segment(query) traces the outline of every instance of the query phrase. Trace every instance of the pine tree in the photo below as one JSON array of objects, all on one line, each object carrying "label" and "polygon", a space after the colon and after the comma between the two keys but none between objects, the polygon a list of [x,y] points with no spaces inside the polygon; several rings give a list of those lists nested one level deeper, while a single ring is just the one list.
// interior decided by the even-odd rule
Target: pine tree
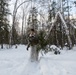
[{"label": "pine tree", "polygon": [[3,48],[3,43],[8,43],[8,41],[9,29],[8,31],[9,23],[8,25],[9,22],[7,18],[8,13],[9,15],[8,4],[8,0],[0,0],[0,40],[1,48]]},{"label": "pine tree", "polygon": [[36,31],[38,28],[38,24],[37,15],[37,11],[36,7],[33,7],[30,12],[30,14],[28,20],[28,27],[30,28],[34,28]]}]

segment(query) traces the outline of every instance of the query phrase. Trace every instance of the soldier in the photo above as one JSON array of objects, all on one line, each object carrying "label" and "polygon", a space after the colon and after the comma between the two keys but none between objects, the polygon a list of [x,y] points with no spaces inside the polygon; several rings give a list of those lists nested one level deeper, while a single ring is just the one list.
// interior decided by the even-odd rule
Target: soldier
[{"label": "soldier", "polygon": [[36,31],[33,29],[31,29],[29,35],[29,40],[27,48],[28,51],[28,49],[31,45],[31,52],[30,57],[31,61],[37,61],[38,59],[38,51],[37,50],[38,38]]},{"label": "soldier", "polygon": [[34,45],[38,44],[38,37],[36,31],[33,29],[31,29],[29,34],[28,41],[27,51],[29,47]]}]

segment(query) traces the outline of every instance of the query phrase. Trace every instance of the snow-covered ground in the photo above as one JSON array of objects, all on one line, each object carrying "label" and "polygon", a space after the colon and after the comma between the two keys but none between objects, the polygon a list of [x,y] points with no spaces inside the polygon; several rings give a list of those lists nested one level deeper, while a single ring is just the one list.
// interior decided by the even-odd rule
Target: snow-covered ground
[{"label": "snow-covered ground", "polygon": [[19,45],[17,49],[14,48],[10,49],[0,49],[0,75],[76,75],[76,47],[73,48],[73,50],[65,50],[67,49],[62,50],[60,55],[54,55],[54,54],[50,52],[45,55],[41,56],[40,54],[39,61],[37,62],[30,62],[30,50],[28,51],[26,50],[26,46],[22,45]]}]

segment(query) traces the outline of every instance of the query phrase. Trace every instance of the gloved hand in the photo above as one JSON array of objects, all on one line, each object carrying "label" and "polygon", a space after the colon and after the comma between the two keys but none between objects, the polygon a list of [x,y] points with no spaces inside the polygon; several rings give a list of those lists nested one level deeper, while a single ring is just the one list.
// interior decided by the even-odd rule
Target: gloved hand
[{"label": "gloved hand", "polygon": [[28,52],[28,48],[27,46],[27,50]]}]

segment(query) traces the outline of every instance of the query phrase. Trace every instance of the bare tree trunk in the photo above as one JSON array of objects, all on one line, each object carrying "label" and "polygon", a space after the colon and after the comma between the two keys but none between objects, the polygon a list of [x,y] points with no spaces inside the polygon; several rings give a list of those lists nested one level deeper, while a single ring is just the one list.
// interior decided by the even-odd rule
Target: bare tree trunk
[{"label": "bare tree trunk", "polygon": [[3,41],[2,39],[1,45],[1,49],[3,49]]},{"label": "bare tree trunk", "polygon": [[9,35],[10,35],[9,47],[11,47],[11,46],[14,42],[14,36],[13,38],[14,34],[13,32],[14,26],[16,15],[16,11],[18,0],[16,0],[15,3],[13,12],[12,21],[12,27],[11,31]]},{"label": "bare tree trunk", "polygon": [[11,33],[12,33],[10,29],[9,36],[9,48],[11,48],[11,44],[12,40],[11,42],[12,35]]},{"label": "bare tree trunk", "polygon": [[[61,32],[62,38],[62,50],[64,46],[63,37],[63,25],[62,28],[62,34]],[[61,22],[61,24],[62,24],[62,23]]]},{"label": "bare tree trunk", "polygon": [[[57,33],[57,29],[56,30],[55,32],[56,33],[56,42],[57,42],[57,46],[59,46],[59,42],[58,42],[58,36],[57,37],[58,33]],[[56,27],[57,28],[57,27]]]},{"label": "bare tree trunk", "polygon": [[3,40],[4,42],[3,36],[1,36],[1,49],[3,49]]},{"label": "bare tree trunk", "polygon": [[25,12],[24,14],[24,10],[23,8],[23,12],[22,21],[22,29],[21,36],[22,34],[21,40],[21,44],[23,44],[23,32],[24,22]]},{"label": "bare tree trunk", "polygon": [[60,12],[59,13],[59,17],[60,17],[63,24],[63,26],[65,29],[66,34],[68,39],[69,45],[69,49],[73,48],[72,47],[72,42],[70,37],[68,28],[65,21],[62,16]]}]

